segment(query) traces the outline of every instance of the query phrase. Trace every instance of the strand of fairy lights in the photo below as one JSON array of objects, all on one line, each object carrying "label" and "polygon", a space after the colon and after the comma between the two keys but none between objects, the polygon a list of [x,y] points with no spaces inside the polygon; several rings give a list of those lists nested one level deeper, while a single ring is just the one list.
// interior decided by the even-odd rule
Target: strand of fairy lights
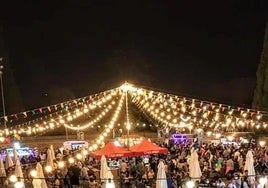
[{"label": "strand of fairy lights", "polygon": [[[75,109],[73,113],[68,113],[67,116],[66,121],[71,121],[72,121],[80,117],[85,114],[89,113],[88,107],[92,110],[96,109],[97,108],[101,108],[103,104],[104,104],[112,99],[112,95],[115,95],[115,93],[111,93],[113,94],[110,94],[101,98],[96,101],[94,101],[88,105],[85,105],[82,111],[79,109]],[[63,118],[65,116],[60,116],[57,118],[58,120],[51,119],[51,122],[55,122],[58,126],[61,126],[65,121]],[[52,127],[49,128],[54,128],[52,123]]]},{"label": "strand of fairy lights", "polygon": [[83,130],[93,126],[97,123],[101,121],[111,110],[111,108],[112,110],[115,103],[115,101],[112,101],[112,103],[106,107],[107,108],[103,110],[98,116],[94,118],[89,122],[87,124],[83,125],[82,126],[78,125],[75,127],[72,125],[68,125],[64,120],[60,120],[60,123],[62,123],[64,127],[65,127],[72,130]]},{"label": "strand of fairy lights", "polygon": [[[113,92],[110,93],[112,94],[105,95],[101,98],[96,100],[97,101],[93,101],[88,105],[84,105],[82,112],[80,109],[74,109],[73,112],[69,112],[66,114],[61,115],[63,114],[58,115],[58,117],[54,118],[50,118],[50,120],[42,122],[43,126],[39,124],[36,123],[34,126],[29,126],[26,128],[22,128],[11,130],[7,129],[3,132],[0,133],[0,137],[1,136],[7,135],[6,136],[13,134],[21,134],[26,133],[26,135],[31,135],[32,133],[36,134],[39,132],[43,132],[47,130],[53,130],[56,126],[58,127],[62,125],[59,123],[62,118],[67,116],[68,121],[69,120],[73,120],[76,119],[85,114],[89,112],[88,107],[91,109],[95,109],[96,107],[100,108],[103,103],[107,101],[111,100],[113,95],[116,95],[117,92],[115,91]],[[58,118],[59,120],[59,121],[57,120]]]},{"label": "strand of fairy lights", "polygon": [[[157,92],[140,88],[135,88],[133,87],[130,93],[135,98],[136,104],[144,110],[158,121],[162,123],[169,124],[173,126],[178,124],[178,120],[181,122],[190,122],[196,125],[198,124],[203,126],[216,127],[220,126],[224,127],[233,126],[231,127],[239,126],[244,127],[245,125],[254,127],[258,128],[262,127],[267,128],[267,123],[261,119],[265,116],[265,120],[267,115],[259,111],[255,111],[251,109],[238,108],[240,110],[233,109],[229,109],[229,106],[220,104],[210,103],[205,101],[201,101],[194,99],[180,98],[174,95]],[[44,121],[42,126],[36,124],[33,126],[28,126],[27,129],[23,128],[11,128],[0,132],[0,136],[2,135],[19,134],[24,133],[28,131],[30,133],[32,129],[34,133],[35,132],[42,132],[46,130],[52,129],[56,126],[60,126],[60,123],[53,116],[48,122]],[[119,88],[117,88],[111,91],[113,92]],[[70,104],[69,103],[60,103],[63,104]],[[63,117],[60,116],[57,113],[58,117]],[[144,105],[147,104],[145,109]],[[155,106],[151,106],[152,103]],[[236,116],[240,115],[240,117]],[[75,100],[71,101],[74,102]]]},{"label": "strand of fairy lights", "polygon": [[112,129],[113,129],[116,122],[117,120],[118,122],[118,118],[122,110],[123,105],[125,97],[125,95],[121,94],[121,97],[118,103],[118,105],[109,123],[108,122],[108,126],[105,129],[96,139],[95,143],[90,146],[89,149],[91,151],[95,150],[101,146],[99,145],[102,145],[104,140],[110,133]]},{"label": "strand of fairy lights", "polygon": [[[8,119],[4,121],[8,122],[13,120],[25,119],[29,114],[33,116],[36,115],[46,113],[46,115],[50,115],[59,111],[66,108],[71,108],[74,106],[78,105],[79,103],[83,105],[85,103],[93,99],[98,97],[98,96],[106,94],[104,93],[109,93],[114,91],[112,90],[107,90],[109,91],[105,91],[98,94],[88,96],[75,99],[63,102],[48,106],[46,106],[22,112],[21,112],[3,117],[0,117],[0,119]],[[29,121],[23,124],[16,125],[14,126],[19,126],[28,125],[26,124],[32,121]],[[50,113],[51,112],[53,113]]]},{"label": "strand of fairy lights", "polygon": [[[171,123],[170,119],[172,119],[171,115],[170,114],[166,115],[166,113],[161,111],[161,115],[158,115],[161,109],[155,109],[155,113],[151,110],[155,107],[150,106],[154,103],[153,102],[148,100],[153,98],[154,95],[152,91],[148,92],[149,91],[139,91],[141,92],[132,93],[136,100],[139,101],[140,105],[144,105],[146,106],[142,108],[145,110],[155,119],[161,122],[161,123],[168,124],[171,126],[175,126],[176,118]],[[215,110],[215,112],[213,111],[208,111],[207,109],[207,105],[204,105],[203,107],[202,105],[203,119],[198,120],[200,124],[208,124],[209,122],[208,120],[207,122],[208,115],[213,114],[215,114],[214,122],[211,123],[224,126],[234,125],[238,124],[242,126],[246,124],[243,120],[246,121],[243,119],[247,116],[244,110],[240,112],[243,116],[244,117],[242,118],[236,117],[235,116],[236,121],[232,123],[232,118],[235,118],[231,117],[233,110],[229,111],[226,119],[226,122],[224,123],[219,124],[220,115],[221,113],[219,109]],[[190,114],[193,116],[195,115],[196,117],[196,110],[200,111],[201,109],[202,108],[197,109],[193,99],[191,105],[187,105],[185,104],[185,100],[181,100],[179,104],[181,105],[181,112]],[[174,98],[175,97],[169,97],[169,100],[165,99],[163,99],[164,97],[159,92],[157,98],[158,98],[155,102],[155,103],[160,101],[166,106],[170,103],[173,104],[173,108],[174,108],[174,103],[171,103]],[[257,121],[260,121],[262,114],[257,114]],[[250,122],[251,126],[255,126],[255,121],[251,120]],[[191,120],[196,123],[197,121],[197,117]],[[266,128],[267,124],[263,122],[263,127]],[[190,113],[186,110],[189,109],[193,109]],[[175,111],[175,115],[179,113]],[[144,97],[144,100],[141,100],[142,97]],[[191,116],[188,116],[189,121]],[[143,94],[145,93],[149,93],[147,95]],[[175,105],[176,109],[178,105]],[[206,121],[202,120],[205,119]],[[178,98],[175,99],[178,100]],[[165,117],[166,119],[163,118]],[[181,119],[183,118],[182,116]],[[247,122],[248,124],[248,119]],[[163,104],[162,105],[163,108]]]},{"label": "strand of fairy lights", "polygon": [[[168,121],[172,118],[171,115],[166,115],[166,113],[165,112],[161,112],[159,108],[157,108],[156,110],[154,106],[154,104],[151,106],[150,106],[148,101],[145,100],[147,99],[142,99],[144,100],[138,101],[140,102],[138,107],[142,108],[144,110],[154,119],[161,123],[165,124],[169,126],[174,126],[176,125]],[[174,123],[177,123],[177,119],[173,119]],[[156,115],[160,112],[160,116]],[[155,109],[155,112],[154,114],[153,110]],[[163,118],[166,117],[166,119]]]},{"label": "strand of fairy lights", "polygon": [[[4,135],[6,132],[7,137],[10,134],[14,133],[14,134],[18,133],[20,134],[25,132],[24,129],[26,128],[21,128],[20,125],[17,125],[16,127],[15,125],[15,128],[14,128],[12,127],[11,127],[0,132],[1,135]],[[69,111],[62,111],[62,109],[59,109],[63,112],[60,113],[57,111],[48,115],[51,117],[50,120],[47,121],[51,121],[52,119],[52,122],[54,118],[53,116],[55,115],[60,116],[64,116],[64,114],[65,114]],[[35,127],[38,126],[40,125],[36,122],[38,121],[34,121],[35,123]],[[43,124],[45,125],[48,123],[45,121],[43,121]],[[27,126],[29,130],[29,127],[32,127],[29,125]],[[16,128],[18,126],[20,127],[18,128]],[[64,104],[63,102],[62,104]],[[68,102],[69,104],[69,101]]]},{"label": "strand of fairy lights", "polygon": [[[160,107],[161,109],[157,108],[155,109],[155,107],[156,103],[159,98],[152,102],[152,104],[151,106],[149,102],[146,101],[150,98],[147,98],[147,99],[139,101],[139,98],[138,100],[142,109],[146,110],[153,118],[162,123],[164,123],[170,126],[176,126],[177,124],[177,118],[176,118],[179,113],[176,109],[178,109],[175,107],[177,106],[172,103],[170,107],[166,110],[170,113],[168,114],[166,114],[162,109],[163,109],[163,106],[167,106],[167,102],[164,102],[164,105],[161,104]],[[185,118],[181,116],[180,117],[182,121],[183,119],[183,122],[187,122],[189,119],[189,117]],[[161,112],[160,115],[160,116],[155,115],[158,113]],[[172,114],[176,117],[173,117],[169,114]],[[172,122],[169,121],[172,119]],[[142,104],[145,103],[144,105]],[[155,112],[153,111],[155,110]],[[134,100],[135,102],[135,99]],[[162,110],[162,113],[161,111]],[[165,118],[167,119],[164,119]]]},{"label": "strand of fairy lights", "polygon": [[[69,125],[65,121],[70,122],[74,120],[74,117],[70,116],[68,116],[65,120],[62,118],[59,119],[60,124],[66,127],[67,128],[74,130],[80,130],[85,129],[91,126],[93,126],[102,119],[104,118],[107,113],[112,107],[114,103],[114,101],[112,101],[111,104],[110,104],[95,118],[85,125],[80,127],[81,126],[77,125],[79,126]],[[90,109],[92,110],[96,108],[101,106],[112,99],[116,94],[117,93],[113,93],[104,97],[98,101],[96,101],[93,103],[89,105]]]},{"label": "strand of fairy lights", "polygon": [[[49,125],[50,123],[50,128],[53,129],[55,124],[58,126],[61,126],[61,122],[65,120],[62,118],[66,117],[67,121],[72,121],[76,119],[77,119],[83,115],[87,114],[88,112],[89,114],[89,110],[87,105],[85,106],[84,106],[83,110],[77,109],[76,108],[73,112],[69,112],[67,115],[63,116],[59,116],[55,121],[55,119],[51,119]],[[92,106],[90,103],[89,108],[90,107],[91,111],[92,109],[96,108],[96,106],[99,108],[101,108],[102,103],[100,103],[93,108],[91,107],[90,106]],[[103,99],[98,100],[101,101],[103,101]],[[94,103],[92,104],[98,103],[94,101]],[[57,120],[58,119],[60,120]]]},{"label": "strand of fairy lights", "polygon": [[[27,129],[23,128],[11,130],[8,129],[4,131],[7,136],[13,134],[19,134],[26,133],[26,135],[30,135],[33,133],[43,132],[50,129],[54,129],[56,125],[57,126],[61,126],[60,125],[59,121],[58,121],[53,118],[52,118],[48,121],[44,121],[42,126],[38,124],[36,124],[33,126],[28,126]],[[83,113],[80,112],[79,109],[75,109],[74,112],[76,114],[72,115],[74,116],[70,115],[70,112],[66,115],[68,115],[68,120],[72,120],[72,119],[80,117]],[[91,103],[90,106],[91,109],[96,107],[96,105],[101,105],[101,100],[103,100],[104,99],[100,99],[98,102],[94,101],[92,105]],[[117,87],[116,89],[110,90],[112,95],[114,95],[119,92]],[[63,118],[61,117],[67,116],[65,115],[61,115],[57,116],[61,119]],[[88,111],[85,107],[83,111],[85,113]],[[0,136],[2,136],[5,134],[1,133],[0,132]]]},{"label": "strand of fairy lights", "polygon": [[[180,101],[180,104],[183,104],[184,112],[187,109],[194,109],[192,108],[196,109],[195,107],[196,105],[194,103],[195,100],[193,98],[192,103],[191,105],[184,104],[186,100],[182,99],[184,100]],[[199,108],[200,110],[202,106],[202,108],[203,111],[207,110],[207,112],[220,114],[224,114],[220,112],[219,109],[214,111],[217,111],[215,112],[212,110],[208,110],[207,105],[203,105],[203,103],[200,104],[200,105],[201,107]],[[245,112],[244,110],[241,110],[240,114],[244,117],[243,118],[247,117],[249,112]],[[263,115],[257,112],[257,117],[256,115],[257,120],[260,120],[262,116]],[[232,115],[233,111],[233,109],[228,112],[228,115]],[[172,101],[174,97],[172,99],[171,96],[169,100],[171,100]],[[168,100],[165,100],[165,102],[166,104]],[[175,99],[178,100],[178,99],[179,98]],[[160,101],[163,102],[163,101],[164,100]],[[241,117],[236,117],[239,118]],[[161,97],[163,97],[162,95]],[[248,109],[247,111],[249,111]]]},{"label": "strand of fairy lights", "polygon": [[[43,110],[43,112],[48,111],[52,111],[52,113],[47,114],[44,114],[45,118],[55,118],[55,116],[58,116],[63,115],[69,112],[74,108],[76,109],[82,106],[84,106],[89,102],[93,102],[99,100],[100,97],[104,98],[103,97],[111,94],[116,92],[119,89],[117,88],[109,90],[97,94],[85,97],[76,99],[70,101],[64,102],[49,106],[40,108],[38,108]],[[22,124],[16,125],[12,127],[9,127],[9,131],[13,129],[17,129],[17,127],[21,128],[23,126],[30,126],[31,124],[35,124],[39,121],[43,121],[41,120],[44,119],[44,117],[39,117],[35,119]],[[4,130],[0,130],[0,134],[1,132],[3,133],[6,131]],[[50,108],[50,110],[46,109],[49,108]],[[88,100],[84,100],[87,99],[88,97]]]},{"label": "strand of fairy lights", "polygon": [[[149,110],[148,107],[148,103],[149,102],[145,103],[145,107],[143,107],[147,112],[148,113],[154,117],[154,118],[162,123],[166,124],[170,126],[175,126],[173,125],[175,124],[170,123],[169,120],[170,118],[171,120],[171,116],[169,115],[165,115],[164,111],[159,114],[164,117],[164,115],[167,119],[166,120],[162,118],[161,117],[156,115],[160,110],[158,109],[156,109],[156,113],[152,112],[149,107]],[[191,119],[190,116],[187,117],[183,119],[183,117],[181,114],[180,117],[183,121],[185,121],[183,122],[184,126],[186,124],[184,123],[186,121],[188,121],[184,119],[186,119],[190,120]],[[222,124],[225,126],[227,126],[224,124],[228,124],[227,125],[231,123],[230,120],[231,119],[227,119],[226,123]],[[207,117],[207,113],[203,113],[203,118],[206,118]],[[196,121],[197,118],[196,117],[192,120],[196,123],[197,119]],[[200,124],[204,122],[203,121],[202,119],[200,120],[199,121]],[[176,119],[173,119],[173,123],[176,122]],[[208,121],[205,121],[204,123],[208,124]],[[144,99],[143,101],[140,102],[143,103],[144,103]],[[187,111],[186,113],[188,113]],[[176,123],[175,125],[176,126]]]},{"label": "strand of fairy lights", "polygon": [[196,104],[211,106],[213,108],[218,106],[219,108],[230,109],[232,110],[230,111],[242,111],[247,113],[247,115],[250,113],[257,114],[258,117],[259,115],[268,117],[268,113],[267,111],[263,111],[246,108],[234,106],[229,105],[225,104],[216,103],[214,102],[201,100],[190,98],[179,96],[175,96],[177,95],[167,93],[159,92],[142,88],[138,88],[136,91],[140,90],[139,94],[149,93],[150,94],[152,93],[160,95],[167,97],[172,97],[176,100],[182,100],[185,102],[193,102]]},{"label": "strand of fairy lights", "polygon": [[[146,99],[141,100],[141,101],[139,100],[140,96],[143,92],[137,92],[139,93],[138,97],[134,98],[136,97],[133,98],[134,102],[137,101],[141,104],[138,107],[143,109],[144,110],[155,119],[159,122],[160,122],[170,125],[168,126],[173,126],[173,124],[167,121],[163,118],[162,119],[159,115],[158,117],[154,114],[152,110],[154,109],[155,101],[154,101],[150,107],[150,105],[149,101],[148,103],[147,101],[148,99],[152,97],[152,92],[149,93],[149,96],[141,95],[146,97],[144,98]],[[166,115],[167,119],[169,119],[171,118],[169,114],[167,117]],[[163,113],[160,114],[164,117],[165,115],[164,111]],[[156,111],[158,114],[159,109],[157,109]],[[175,118],[174,120],[176,120]]]},{"label": "strand of fairy lights", "polygon": [[[87,109],[86,111],[87,107],[85,107],[82,113],[80,110],[81,109],[77,109],[73,112],[72,113],[70,112],[66,115],[60,116],[56,119],[52,118],[48,121],[44,121],[42,124],[42,125],[37,124],[36,123],[34,127],[29,126],[26,130],[24,129],[20,129],[20,130],[23,134],[25,131],[27,135],[31,135],[32,133],[37,134],[39,132],[43,132],[47,130],[52,130],[56,127],[57,127],[61,126],[59,122],[57,120],[58,118],[61,119],[61,118],[66,116],[71,117],[74,119],[76,119],[83,115],[84,114],[86,114],[88,110]],[[13,132],[14,133],[16,133],[15,129]],[[21,133],[19,132],[18,132],[19,134]]]},{"label": "strand of fairy lights", "polygon": [[[151,90],[139,89],[142,91],[138,93],[141,95],[144,95],[148,97],[152,97],[157,94],[163,96],[161,97],[168,96],[171,101],[173,100],[178,101],[178,100],[183,101],[183,103],[191,102],[192,104],[186,106],[190,106],[200,104],[200,106],[212,106],[212,110],[211,110],[212,112],[214,108],[218,106],[219,108],[226,109],[230,107],[228,105],[228,107],[221,104],[216,105],[215,103],[210,103],[201,101],[194,99],[178,98],[178,96],[167,94],[162,93],[158,92],[150,91]],[[251,109],[247,109],[239,108],[238,112],[239,110],[241,114],[241,115],[245,116],[249,116],[250,113],[252,113],[256,114],[256,117],[259,121],[264,114],[259,111],[254,111]],[[227,113],[231,113],[236,110],[234,109],[232,109]],[[166,102],[170,102],[169,100],[165,99]],[[146,94],[147,93],[149,94]]]}]

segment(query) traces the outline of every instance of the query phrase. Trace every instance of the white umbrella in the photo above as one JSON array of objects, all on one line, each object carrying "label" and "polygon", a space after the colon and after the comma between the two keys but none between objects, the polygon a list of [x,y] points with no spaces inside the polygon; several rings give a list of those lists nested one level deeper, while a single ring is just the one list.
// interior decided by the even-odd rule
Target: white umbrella
[{"label": "white umbrella", "polygon": [[107,173],[109,170],[107,163],[106,157],[103,155],[102,154],[101,161],[100,176],[101,181],[105,181],[107,178]]},{"label": "white umbrella", "polygon": [[5,164],[6,169],[7,169],[14,166],[14,163],[11,158],[8,152],[6,152],[6,157],[5,161],[6,159]]},{"label": "white umbrella", "polygon": [[84,163],[85,159],[85,147],[86,146],[82,145],[81,150],[82,159],[81,159]]},{"label": "white umbrella", "polygon": [[36,166],[37,175],[35,179],[34,179],[32,183],[34,187],[35,188],[47,188],[46,180],[43,178],[45,178],[44,176],[43,169],[40,163],[38,162]]},{"label": "white umbrella", "polygon": [[197,150],[192,149],[194,150],[191,150],[191,153],[189,167],[189,176],[195,180],[200,179],[200,178],[202,175],[202,174],[199,163],[198,159],[198,155],[196,151]]},{"label": "white umbrella", "polygon": [[13,145],[13,149],[14,159],[15,164],[18,159],[19,161],[19,157],[16,149]]},{"label": "white umbrella", "polygon": [[115,188],[115,185],[113,179],[113,175],[111,171],[109,170],[108,169],[106,176],[107,174],[106,179],[105,187],[108,188]]},{"label": "white umbrella", "polygon": [[52,160],[53,160],[57,159],[55,158],[55,154],[53,145],[50,145],[51,154],[52,158]]},{"label": "white umbrella", "polygon": [[52,149],[48,149],[47,152],[47,165],[51,166],[52,168],[53,170],[54,168],[54,164],[51,150]]},{"label": "white umbrella", "polygon": [[32,182],[33,188],[42,188],[42,183],[41,179],[40,179],[37,177],[35,177],[35,180],[34,178]]},{"label": "white umbrella", "polygon": [[254,180],[255,182],[255,177],[256,173],[255,175],[254,162],[253,155],[251,150],[250,150],[247,152],[245,165],[243,169],[248,171],[248,176],[249,176],[248,178],[250,182],[250,184],[253,184]]},{"label": "white umbrella", "polygon": [[103,155],[102,154],[101,161],[100,177],[100,178],[102,182],[105,182],[105,187],[110,188],[115,188],[115,185],[113,179],[113,175],[108,166],[107,163],[106,157]]},{"label": "white umbrella", "polygon": [[5,168],[4,166],[2,157],[0,157],[0,177],[6,177],[6,173]]},{"label": "white umbrella", "polygon": [[15,172],[14,173],[16,177],[20,178],[20,181],[23,182],[24,182],[24,178],[21,166],[20,160],[17,159],[15,165],[16,163],[15,168]]},{"label": "white umbrella", "polygon": [[156,184],[156,188],[167,188],[167,183],[165,170],[165,166],[163,162],[164,161],[160,161],[158,165],[157,177]]}]

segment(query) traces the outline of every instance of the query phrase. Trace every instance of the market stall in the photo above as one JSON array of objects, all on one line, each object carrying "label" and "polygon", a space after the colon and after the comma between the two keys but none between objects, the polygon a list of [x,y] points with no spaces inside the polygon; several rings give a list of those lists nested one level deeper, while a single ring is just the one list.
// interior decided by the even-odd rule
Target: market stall
[{"label": "market stall", "polygon": [[97,151],[93,152],[92,153],[92,154],[95,158],[100,159],[103,154],[106,158],[112,158],[127,157],[132,156],[132,152],[121,146],[116,146],[113,141],[109,142],[108,142],[104,147]]},{"label": "market stall", "polygon": [[140,144],[135,145],[129,148],[131,149],[128,149],[132,152],[133,156],[143,155],[158,154],[166,154],[168,153],[168,149],[166,148],[161,147],[155,144],[150,142],[146,139],[143,139]]}]

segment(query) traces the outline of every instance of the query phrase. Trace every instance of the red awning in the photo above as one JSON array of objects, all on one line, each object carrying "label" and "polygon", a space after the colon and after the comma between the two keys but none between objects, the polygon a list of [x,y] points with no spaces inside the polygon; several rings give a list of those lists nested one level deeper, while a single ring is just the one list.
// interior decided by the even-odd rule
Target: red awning
[{"label": "red awning", "polygon": [[127,150],[126,148],[120,146],[116,146],[113,142],[108,142],[110,143],[107,143],[104,147],[97,151],[93,152],[92,151],[93,156],[97,157],[99,159],[103,154],[106,158],[110,158],[125,157],[132,156],[132,152]]},{"label": "red awning", "polygon": [[142,155],[159,154],[166,154],[168,153],[168,149],[166,148],[161,147],[155,144],[150,142],[146,139],[145,139],[139,144],[135,145],[130,148],[130,150],[133,154],[134,155]]}]

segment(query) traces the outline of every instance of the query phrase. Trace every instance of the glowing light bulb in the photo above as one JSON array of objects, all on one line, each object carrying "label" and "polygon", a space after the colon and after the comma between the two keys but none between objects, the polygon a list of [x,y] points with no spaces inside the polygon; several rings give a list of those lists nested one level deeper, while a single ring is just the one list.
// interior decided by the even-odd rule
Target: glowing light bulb
[{"label": "glowing light bulb", "polygon": [[58,163],[58,167],[61,168],[63,168],[65,165],[64,161],[59,161]]},{"label": "glowing light bulb", "polygon": [[52,166],[48,165],[45,167],[46,172],[50,173],[51,171],[52,173]]},{"label": "glowing light bulb", "polygon": [[13,183],[18,181],[18,179],[16,175],[11,175],[9,178],[10,181],[13,182]]},{"label": "glowing light bulb", "polygon": [[36,170],[32,170],[31,169],[30,174],[32,177],[36,177],[37,175],[37,171]]},{"label": "glowing light bulb", "polygon": [[193,188],[195,185],[194,181],[191,180],[187,182],[186,183],[187,188]]},{"label": "glowing light bulb", "polygon": [[68,161],[71,165],[72,164],[75,162],[74,158],[69,158]]},{"label": "glowing light bulb", "polygon": [[14,186],[16,188],[24,188],[24,183],[19,181],[15,183]]}]

